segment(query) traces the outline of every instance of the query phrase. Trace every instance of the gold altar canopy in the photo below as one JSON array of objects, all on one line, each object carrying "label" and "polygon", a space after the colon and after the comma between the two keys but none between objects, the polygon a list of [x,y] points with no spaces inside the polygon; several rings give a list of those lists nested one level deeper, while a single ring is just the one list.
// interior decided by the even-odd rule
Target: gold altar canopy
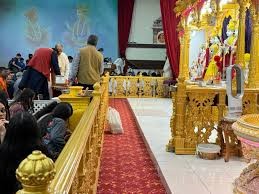
[{"label": "gold altar canopy", "polygon": [[[173,114],[171,120],[171,126],[172,136],[167,146],[167,151],[175,151],[176,154],[195,154],[197,144],[202,143],[217,143],[218,140],[211,140],[210,137],[217,129],[218,124],[225,114],[227,105],[226,98],[226,89],[224,83],[221,79],[215,81],[218,75],[214,75],[213,80],[209,77],[213,82],[213,84],[204,86],[205,85],[198,86],[198,82],[189,82],[189,72],[190,44],[192,31],[204,31],[205,35],[205,42],[203,44],[214,54],[210,62],[213,61],[216,55],[223,56],[223,64],[225,60],[224,56],[228,54],[230,56],[229,61],[233,62],[231,58],[235,57],[235,63],[241,65],[246,72],[246,64],[249,68],[247,83],[243,100],[243,114],[253,113],[257,113],[259,88],[259,64],[257,64],[259,60],[259,1],[257,0],[195,0],[178,0],[174,10],[180,18],[180,22],[178,28],[180,44],[180,58],[178,83],[175,92],[173,92]],[[249,9],[252,23],[252,30],[250,55],[245,53],[245,22],[247,9]],[[218,44],[217,38],[213,38],[214,45],[210,42],[210,38],[214,36],[221,36],[223,23],[224,19],[230,16],[232,18],[227,27],[230,32],[229,39],[226,39],[222,44]],[[224,64],[223,67],[223,75],[220,75],[224,81]],[[210,69],[210,63],[206,70]]]}]

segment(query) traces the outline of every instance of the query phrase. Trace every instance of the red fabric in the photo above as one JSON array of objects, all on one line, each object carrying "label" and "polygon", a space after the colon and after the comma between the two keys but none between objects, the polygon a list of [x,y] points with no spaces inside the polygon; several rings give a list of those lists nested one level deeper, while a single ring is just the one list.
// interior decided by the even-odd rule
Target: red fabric
[{"label": "red fabric", "polygon": [[162,184],[155,167],[149,155],[148,151],[142,138],[130,106],[127,99],[112,99],[109,106],[113,106],[120,114],[121,119],[124,131],[124,133],[119,135],[113,135],[107,132],[104,137],[104,142],[101,159],[100,174],[97,194],[121,194],[123,193],[128,194],[132,193],[155,194],[165,194],[166,192]]},{"label": "red fabric", "polygon": [[217,55],[214,57],[214,61],[215,61],[218,68],[218,72],[222,73],[223,67],[222,66],[221,57]]},{"label": "red fabric", "polygon": [[176,16],[175,12],[173,10],[175,6],[176,2],[176,0],[160,0],[161,14],[162,15],[163,29],[164,32],[166,45],[167,53],[171,67],[174,79],[178,78],[179,72],[179,67],[180,49],[180,45],[178,37],[177,28],[177,26],[180,20],[180,18]]},{"label": "red fabric", "polygon": [[131,27],[132,16],[134,7],[134,0],[119,0],[118,3],[118,27],[119,45],[119,51],[120,57],[125,57],[126,49],[128,44],[128,40]]},{"label": "red fabric", "polygon": [[28,66],[29,66],[41,73],[42,73],[48,80],[50,76],[51,62],[51,57],[53,50],[50,48],[40,48],[36,50],[32,58],[29,62]]},{"label": "red fabric", "polygon": [[209,58],[210,52],[208,47],[206,50],[206,66],[203,72],[202,78],[204,78],[208,67],[209,65],[210,56]]},{"label": "red fabric", "polygon": [[[230,65],[230,55],[231,57],[230,53],[229,53],[225,55],[225,67],[231,66]],[[236,55],[235,53],[232,57],[232,65],[235,64],[236,59]]]}]

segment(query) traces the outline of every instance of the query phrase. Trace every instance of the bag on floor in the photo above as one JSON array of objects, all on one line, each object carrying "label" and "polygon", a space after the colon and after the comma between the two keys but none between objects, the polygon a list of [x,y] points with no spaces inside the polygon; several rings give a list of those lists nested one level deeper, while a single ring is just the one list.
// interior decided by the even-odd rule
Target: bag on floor
[{"label": "bag on floor", "polygon": [[111,130],[111,133],[115,134],[119,134],[123,133],[123,130],[120,116],[118,111],[115,109],[111,107],[109,107],[108,112],[108,119]]}]

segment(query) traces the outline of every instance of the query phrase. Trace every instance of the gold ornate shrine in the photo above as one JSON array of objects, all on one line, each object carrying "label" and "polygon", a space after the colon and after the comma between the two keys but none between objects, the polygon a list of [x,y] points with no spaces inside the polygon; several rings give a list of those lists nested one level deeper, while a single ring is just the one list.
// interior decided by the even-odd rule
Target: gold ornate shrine
[{"label": "gold ornate shrine", "polygon": [[[254,1],[229,1],[211,0],[206,2],[201,0],[197,1],[192,0],[186,1],[178,0],[174,11],[181,17],[181,21],[179,25],[179,38],[181,46],[178,83],[177,88],[172,94],[173,108],[173,113],[170,124],[172,136],[167,146],[167,151],[175,151],[176,154],[195,154],[197,143],[218,143],[217,139],[211,140],[211,134],[216,132],[219,122],[225,114],[227,109],[226,92],[226,88],[223,81],[215,81],[214,84],[204,86],[202,82],[188,82],[189,78],[190,36],[192,30],[205,30],[207,39],[212,32],[217,32],[221,31],[224,18],[231,15],[238,26],[238,34],[236,44],[233,51],[236,56],[236,62],[244,68],[245,62],[245,11],[249,8],[252,20],[252,31],[250,56],[248,82],[245,89],[245,93],[243,99],[243,114],[258,113],[259,75],[259,66],[257,63],[259,60],[259,46],[258,42],[259,24],[259,5]],[[203,6],[209,6],[209,9],[203,11]],[[189,18],[191,14],[192,19]]]}]

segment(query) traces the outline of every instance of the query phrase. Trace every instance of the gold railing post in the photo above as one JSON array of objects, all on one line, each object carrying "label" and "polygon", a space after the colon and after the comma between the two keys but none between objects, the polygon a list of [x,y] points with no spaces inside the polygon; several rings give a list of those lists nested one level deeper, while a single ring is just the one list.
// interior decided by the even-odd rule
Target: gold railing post
[{"label": "gold railing post", "polygon": [[16,171],[16,175],[17,179],[21,182],[23,189],[18,191],[17,194],[50,194],[50,192],[48,192],[48,187],[49,183],[53,180],[55,175],[55,171],[54,162],[39,151],[33,151],[28,157],[21,162],[17,170]]},{"label": "gold railing post", "polygon": [[[186,39],[190,35],[184,35],[183,37],[179,37],[180,43],[180,55],[179,74],[177,86],[177,90],[175,95],[175,99],[172,100],[175,102],[173,109],[176,111],[172,113],[172,122],[174,122],[170,125],[174,128],[172,130],[171,128],[172,136],[167,145],[166,148],[167,151],[175,151],[176,154],[178,149],[182,149],[184,148],[184,144],[185,136],[184,138],[185,122],[186,100],[186,86],[185,82],[186,67],[187,64],[186,59],[189,54],[188,53],[188,45]],[[183,23],[183,18],[182,21]],[[189,67],[188,70],[189,72]]]},{"label": "gold railing post", "polygon": [[94,124],[92,128],[91,138],[92,144],[92,150],[90,162],[91,162],[91,166],[90,170],[91,174],[90,178],[92,183],[90,192],[92,193],[96,193],[97,189],[98,180],[99,174],[100,155],[99,148],[99,139],[98,135],[100,127],[100,118],[102,110],[100,110],[100,109],[102,106],[102,100],[101,96],[102,94],[100,82],[93,85],[94,89],[94,90],[92,94],[94,99],[97,98],[100,100],[100,103],[98,112]]},{"label": "gold railing post", "polygon": [[[185,59],[183,65],[183,75],[185,78],[185,80],[189,80],[189,56],[190,50],[189,52],[190,48],[190,31],[186,24],[185,30],[184,33],[184,52],[185,57],[184,57]],[[187,21],[186,22],[187,24]]]},{"label": "gold railing post", "polygon": [[238,32],[237,49],[237,58],[236,63],[241,65],[242,68],[245,68],[245,61],[244,57],[245,51],[245,26],[246,12],[247,0],[238,0],[239,6],[239,27]]},{"label": "gold railing post", "polygon": [[249,66],[248,85],[249,88],[258,88],[259,86],[259,63],[258,65],[259,57],[259,38],[258,40],[259,34],[259,21],[258,17],[259,15],[257,11],[256,10],[255,5],[252,4],[250,7],[252,20],[252,28],[251,47],[250,53],[251,57],[251,60]]}]

